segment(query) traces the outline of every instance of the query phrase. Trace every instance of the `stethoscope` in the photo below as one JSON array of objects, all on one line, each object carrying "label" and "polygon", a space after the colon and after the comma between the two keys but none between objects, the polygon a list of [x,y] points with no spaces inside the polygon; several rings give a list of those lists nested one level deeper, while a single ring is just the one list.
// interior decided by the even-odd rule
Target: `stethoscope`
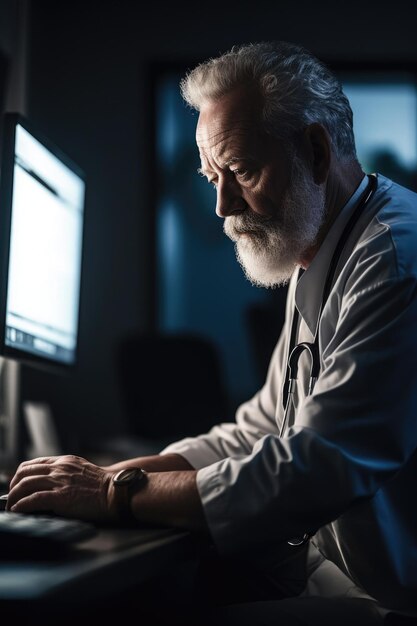
[{"label": "stethoscope", "polygon": [[[294,304],[291,328],[286,376],[283,388],[283,402],[284,414],[279,434],[280,438],[284,436],[287,426],[289,411],[296,388],[299,358],[303,352],[308,352],[310,359],[310,375],[307,396],[312,393],[320,371],[320,362],[318,329],[322,314],[333,284],[335,273],[345,245],[365,207],[376,191],[378,182],[375,174],[368,175],[369,182],[356,208],[345,227],[333,253],[327,272],[314,340],[313,342],[304,342],[296,344],[299,319],[299,313],[297,308]],[[312,534],[304,533],[303,537],[296,537],[288,540],[288,545],[299,546],[307,542]],[[304,271],[300,268],[297,281]]]}]

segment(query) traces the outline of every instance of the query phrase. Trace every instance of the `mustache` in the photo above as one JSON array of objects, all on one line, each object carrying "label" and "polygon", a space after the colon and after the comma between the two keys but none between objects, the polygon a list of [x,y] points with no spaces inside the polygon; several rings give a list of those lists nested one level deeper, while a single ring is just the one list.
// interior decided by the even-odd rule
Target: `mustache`
[{"label": "mustache", "polygon": [[225,221],[232,225],[236,229],[248,227],[250,228],[253,227],[261,226],[270,222],[274,219],[270,216],[266,216],[255,214],[246,210],[245,212],[238,215],[232,216],[228,216]]},{"label": "mustache", "polygon": [[236,237],[243,234],[247,234],[255,237],[264,239],[266,235],[270,232],[272,226],[276,226],[276,219],[272,218],[269,216],[254,215],[248,212],[237,215],[226,217],[223,226],[224,232],[230,237]]}]

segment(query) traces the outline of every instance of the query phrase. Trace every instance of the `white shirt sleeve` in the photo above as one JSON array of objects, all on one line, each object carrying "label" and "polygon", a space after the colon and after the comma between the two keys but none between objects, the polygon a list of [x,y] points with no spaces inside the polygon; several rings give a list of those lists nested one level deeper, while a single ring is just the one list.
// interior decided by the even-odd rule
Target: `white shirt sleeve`
[{"label": "white shirt sleeve", "polygon": [[277,432],[275,417],[276,406],[281,397],[282,374],[281,372],[285,346],[285,331],[284,329],[276,346],[271,360],[265,385],[253,398],[238,408],[235,422],[218,424],[207,433],[196,437],[183,439],[170,445],[163,450],[160,454],[177,453],[183,456],[194,468],[199,469],[205,467],[228,457],[244,457],[252,452],[253,447],[257,441],[265,435]]},{"label": "white shirt sleeve", "polygon": [[278,341],[273,352],[264,386],[248,401],[244,403],[237,409],[235,422],[223,423],[216,426],[207,433],[196,437],[187,438],[169,445],[159,454],[177,453],[181,455],[196,469],[200,469],[229,457],[244,457],[252,453],[253,446],[264,436],[268,434],[278,434],[276,419],[277,408],[282,402],[282,387],[285,373],[284,367],[287,357],[289,329],[292,321],[293,301],[297,280],[297,272],[295,272],[290,282],[287,295],[286,312],[284,325]]}]

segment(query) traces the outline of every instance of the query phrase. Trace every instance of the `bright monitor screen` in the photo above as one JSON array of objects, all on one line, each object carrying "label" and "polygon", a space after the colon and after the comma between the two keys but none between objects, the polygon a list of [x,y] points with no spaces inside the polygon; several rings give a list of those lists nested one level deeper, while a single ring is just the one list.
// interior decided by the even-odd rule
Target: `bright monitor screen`
[{"label": "bright monitor screen", "polygon": [[0,289],[2,306],[0,319],[3,353],[13,357],[45,360],[56,364],[73,365],[76,361],[78,333],[85,185],[83,174],[65,155],[39,134],[20,116],[7,114],[5,118],[3,137],[3,151],[1,177],[0,212],[2,227],[0,235],[3,265]]}]

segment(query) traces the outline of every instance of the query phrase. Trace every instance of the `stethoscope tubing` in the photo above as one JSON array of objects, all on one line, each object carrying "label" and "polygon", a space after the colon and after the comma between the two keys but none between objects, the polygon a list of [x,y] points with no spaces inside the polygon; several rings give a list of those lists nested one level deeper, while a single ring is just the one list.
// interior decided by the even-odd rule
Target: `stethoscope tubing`
[{"label": "stethoscope tubing", "polygon": [[[360,201],[345,227],[333,253],[329,266],[326,277],[320,309],[319,313],[316,333],[313,342],[305,342],[296,344],[296,338],[298,327],[299,316],[297,307],[294,305],[290,337],[289,355],[287,363],[286,379],[284,383],[283,396],[283,406],[285,411],[288,405],[288,398],[290,383],[291,380],[297,380],[298,361],[302,353],[306,350],[310,355],[311,362],[310,375],[310,379],[317,380],[320,370],[320,362],[318,330],[322,314],[332,286],[336,270],[345,245],[353,229],[367,204],[377,189],[377,177],[372,174],[369,177],[369,183]],[[311,393],[315,383],[310,383]],[[286,430],[281,428],[283,435]]]},{"label": "stethoscope tubing", "polygon": [[[336,270],[346,243],[364,209],[376,191],[378,182],[376,175],[368,175],[369,182],[361,199],[344,229],[333,254],[327,273],[314,341],[310,342],[303,342],[296,344],[299,317],[298,308],[294,306],[291,328],[286,375],[283,390],[283,399],[284,413],[279,433],[280,438],[285,436],[290,409],[297,382],[298,366],[300,356],[306,351],[310,356],[310,375],[307,395],[311,395],[320,372],[320,360],[318,332],[321,316],[332,287]],[[300,546],[306,543],[314,533],[305,533],[301,536],[288,539],[287,544],[294,546]]]}]

